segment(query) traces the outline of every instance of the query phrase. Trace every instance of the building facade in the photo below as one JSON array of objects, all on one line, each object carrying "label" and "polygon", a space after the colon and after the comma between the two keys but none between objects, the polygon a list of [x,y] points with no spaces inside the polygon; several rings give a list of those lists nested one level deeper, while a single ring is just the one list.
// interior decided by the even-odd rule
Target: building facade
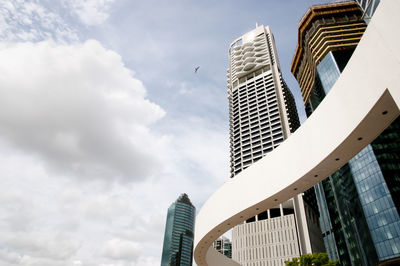
[{"label": "building facade", "polygon": [[260,26],[239,38],[232,43],[229,50],[230,65],[228,69],[228,92],[230,119],[230,133],[231,177],[235,175],[271,151],[300,126],[296,108],[292,94],[282,79],[273,36],[269,27]]},{"label": "building facade", "polygon": [[[300,125],[293,96],[282,77],[273,35],[269,27],[259,26],[234,41],[229,48],[228,91],[230,122],[230,156],[231,178],[238,174],[277,147],[297,129]],[[232,258],[243,265],[284,265],[284,261],[306,253],[319,252],[324,250],[318,222],[318,210],[313,189],[270,210],[260,210],[260,214],[233,228],[232,235]]]},{"label": "building facade", "polygon": [[167,217],[165,231],[161,266],[188,266],[192,265],[193,251],[194,227],[195,217],[195,208],[186,194],[181,194],[177,200],[169,206]]},{"label": "building facade", "polygon": [[[400,121],[398,117],[383,133],[344,166],[315,187],[320,214],[320,222],[326,249],[331,259],[338,259],[342,265],[386,265],[400,263],[400,221],[399,214],[400,200]],[[315,6],[311,7],[299,23],[299,41],[293,61],[291,71],[299,82],[308,117],[316,109],[321,101],[325,98],[345,67],[362,36],[366,28],[365,19],[366,12],[372,15],[379,1],[358,1],[364,11],[360,9],[358,4],[354,1]]]},{"label": "building facade", "polygon": [[232,258],[232,245],[231,241],[227,238],[223,236],[213,242],[213,247],[219,252],[229,258]]}]

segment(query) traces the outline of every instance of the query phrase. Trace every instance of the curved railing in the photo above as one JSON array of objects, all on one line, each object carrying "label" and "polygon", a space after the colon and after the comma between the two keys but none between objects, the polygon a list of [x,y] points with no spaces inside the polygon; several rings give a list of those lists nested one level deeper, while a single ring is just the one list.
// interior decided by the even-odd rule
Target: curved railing
[{"label": "curved railing", "polygon": [[215,251],[211,246],[212,242],[229,229],[264,210],[271,208],[291,198],[321,181],[346,163],[381,133],[400,113],[400,50],[399,21],[397,17],[400,12],[400,0],[382,0],[374,16],[346,68],[330,92],[312,115],[295,133],[272,152],[227,182],[214,193],[203,206],[196,219],[194,259],[198,265],[240,265]]}]

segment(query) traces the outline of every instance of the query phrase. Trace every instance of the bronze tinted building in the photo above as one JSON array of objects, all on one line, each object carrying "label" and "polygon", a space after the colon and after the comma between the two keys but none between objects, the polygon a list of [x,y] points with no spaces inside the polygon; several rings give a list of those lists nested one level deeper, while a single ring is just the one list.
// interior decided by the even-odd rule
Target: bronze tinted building
[{"label": "bronze tinted building", "polygon": [[[344,166],[315,187],[320,213],[320,223],[324,239],[325,246],[331,259],[339,259],[342,265],[399,265],[400,251],[400,139],[400,120],[398,117],[385,131]],[[350,59],[367,26],[364,21],[364,13],[360,8],[356,1],[343,2],[316,6],[311,7],[300,22],[298,32],[298,44],[292,63],[291,70],[299,83],[308,117],[315,110],[329,92]]]},{"label": "bronze tinted building", "polygon": [[316,73],[318,69],[317,67],[326,56],[331,52],[334,56],[343,57],[342,64],[338,67],[343,69],[345,64],[360,40],[366,27],[365,23],[362,19],[362,13],[358,5],[354,2],[342,2],[326,5],[320,5],[311,7],[300,21],[298,31],[298,43],[292,63],[291,70],[300,85],[303,100],[307,107],[313,109],[312,97],[313,89],[319,82]]}]

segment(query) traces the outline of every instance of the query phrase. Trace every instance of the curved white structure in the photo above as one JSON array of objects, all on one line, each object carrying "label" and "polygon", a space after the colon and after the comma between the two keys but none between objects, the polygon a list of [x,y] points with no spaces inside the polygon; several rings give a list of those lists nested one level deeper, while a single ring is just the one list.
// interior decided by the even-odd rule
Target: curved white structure
[{"label": "curved white structure", "polygon": [[[327,96],[308,120],[289,138],[276,149],[223,185],[203,206],[196,219],[194,257],[198,265],[240,265],[210,248],[213,241],[232,227],[255,215],[262,209],[268,209],[291,198],[321,181],[346,163],[385,129],[400,113],[400,38],[399,34],[400,24],[396,17],[400,14],[400,2],[396,0],[382,0],[363,37],[344,71]],[[221,206],[221,201],[230,203]]]}]

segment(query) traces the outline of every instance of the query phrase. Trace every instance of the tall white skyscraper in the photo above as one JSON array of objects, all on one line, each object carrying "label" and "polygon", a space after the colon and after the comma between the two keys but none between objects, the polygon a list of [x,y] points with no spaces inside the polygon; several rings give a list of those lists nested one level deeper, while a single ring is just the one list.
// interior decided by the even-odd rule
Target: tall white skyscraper
[{"label": "tall white skyscraper", "polygon": [[[300,126],[296,107],[293,96],[282,78],[273,35],[269,27],[259,26],[234,41],[229,48],[228,89],[228,93],[230,117],[230,136],[231,178],[267,154],[275,148]],[[302,254],[324,251],[321,233],[318,222],[318,209],[312,189],[270,210],[260,210],[260,214],[235,227],[232,232],[232,258],[243,265],[284,265],[284,261]],[[281,167],[291,167],[286,164]],[[267,172],[264,178],[268,178]]]}]

